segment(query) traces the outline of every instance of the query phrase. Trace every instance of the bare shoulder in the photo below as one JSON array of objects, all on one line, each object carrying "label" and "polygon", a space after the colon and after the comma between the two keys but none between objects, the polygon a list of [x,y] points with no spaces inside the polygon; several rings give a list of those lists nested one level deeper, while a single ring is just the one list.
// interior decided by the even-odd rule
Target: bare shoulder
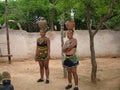
[{"label": "bare shoulder", "polygon": [[77,39],[75,38],[72,39],[74,40],[72,41],[77,42]]},{"label": "bare shoulder", "polygon": [[46,36],[46,41],[50,41],[51,40],[47,37]]},{"label": "bare shoulder", "polygon": [[40,36],[38,39],[37,37],[37,41],[40,40]]}]

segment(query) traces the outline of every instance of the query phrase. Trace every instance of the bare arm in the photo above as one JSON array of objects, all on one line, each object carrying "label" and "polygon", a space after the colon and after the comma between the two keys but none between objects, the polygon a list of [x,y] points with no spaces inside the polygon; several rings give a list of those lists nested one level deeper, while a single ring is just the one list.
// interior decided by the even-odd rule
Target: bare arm
[{"label": "bare arm", "polygon": [[68,48],[68,52],[69,51],[73,48],[74,48],[75,45],[77,45],[77,40],[75,38],[71,43],[67,48]]},{"label": "bare arm", "polygon": [[64,54],[67,50],[67,47],[64,45],[62,49],[62,50]]},{"label": "bare arm", "polygon": [[73,49],[76,44],[77,46],[77,41],[78,40],[74,39],[73,40],[69,46],[65,46],[64,44],[63,51],[64,53],[68,52],[72,49]]},{"label": "bare arm", "polygon": [[50,59],[50,42],[49,38],[47,38],[47,42],[48,54],[48,59]]},{"label": "bare arm", "polygon": [[36,60],[37,62],[36,57],[38,51],[37,40],[36,43],[36,47],[35,56],[34,60],[35,58],[35,62]]}]

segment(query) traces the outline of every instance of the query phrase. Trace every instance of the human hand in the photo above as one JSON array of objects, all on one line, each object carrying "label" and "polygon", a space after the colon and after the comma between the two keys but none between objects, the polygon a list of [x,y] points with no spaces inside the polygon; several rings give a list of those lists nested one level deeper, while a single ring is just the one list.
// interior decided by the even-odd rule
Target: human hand
[{"label": "human hand", "polygon": [[50,55],[48,55],[47,58],[48,61],[50,59]]},{"label": "human hand", "polygon": [[36,57],[35,56],[34,59],[36,63],[37,61]]}]

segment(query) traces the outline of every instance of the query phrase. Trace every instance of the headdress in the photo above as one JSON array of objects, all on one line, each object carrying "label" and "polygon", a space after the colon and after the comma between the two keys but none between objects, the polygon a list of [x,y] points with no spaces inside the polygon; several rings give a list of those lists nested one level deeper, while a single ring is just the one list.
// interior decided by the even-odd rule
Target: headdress
[{"label": "headdress", "polygon": [[74,33],[74,30],[67,30],[67,32]]}]

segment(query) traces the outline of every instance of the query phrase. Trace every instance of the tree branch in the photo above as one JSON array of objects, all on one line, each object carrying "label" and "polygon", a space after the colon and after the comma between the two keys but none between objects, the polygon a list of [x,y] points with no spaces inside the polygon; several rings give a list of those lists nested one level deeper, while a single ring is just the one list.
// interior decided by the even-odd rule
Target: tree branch
[{"label": "tree branch", "polygon": [[90,4],[87,4],[86,10],[87,8],[86,12],[87,11],[86,15],[87,13],[87,25],[89,32],[89,33],[92,37],[91,25],[90,14],[90,8],[91,8]]},{"label": "tree branch", "polygon": [[108,17],[109,19],[112,15],[112,13],[114,9],[114,5],[116,0],[112,0],[110,8],[110,12],[102,18],[97,26],[97,27],[94,33],[92,34],[95,35],[99,30],[101,25],[108,20]]}]

